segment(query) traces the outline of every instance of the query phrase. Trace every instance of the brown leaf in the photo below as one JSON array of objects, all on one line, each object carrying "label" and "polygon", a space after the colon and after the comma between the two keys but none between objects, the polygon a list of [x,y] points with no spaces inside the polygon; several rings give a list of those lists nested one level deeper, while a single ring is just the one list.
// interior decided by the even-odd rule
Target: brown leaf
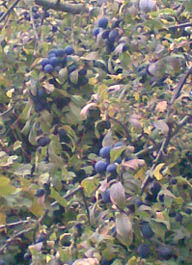
[{"label": "brown leaf", "polygon": [[154,126],[158,129],[164,134],[167,135],[169,131],[169,127],[168,126],[164,120],[158,120],[154,122]]},{"label": "brown leaf", "polygon": [[165,112],[165,111],[167,108],[167,101],[162,101],[158,103],[156,107],[156,111],[161,112]]},{"label": "brown leaf", "polygon": [[125,167],[127,167],[134,170],[138,169],[138,168],[143,166],[145,165],[145,161],[142,159],[131,159],[131,160],[123,162],[122,166],[123,165]]},{"label": "brown leaf", "polygon": [[86,119],[87,117],[87,115],[90,109],[94,107],[96,107],[96,103],[90,103],[86,105],[86,107],[85,105],[81,111],[80,116],[81,114],[82,119]]}]

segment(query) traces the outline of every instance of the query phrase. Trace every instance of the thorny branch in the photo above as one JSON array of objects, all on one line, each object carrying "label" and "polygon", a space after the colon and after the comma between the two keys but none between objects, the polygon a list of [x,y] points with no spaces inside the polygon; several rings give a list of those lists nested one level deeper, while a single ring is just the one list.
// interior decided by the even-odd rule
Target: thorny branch
[{"label": "thorny branch", "polygon": [[[178,125],[176,129],[172,132],[172,129],[170,125],[169,126],[169,131],[165,138],[163,140],[161,144],[155,160],[148,172],[146,177],[142,184],[141,190],[141,194],[143,194],[144,191],[147,186],[151,181],[153,178],[153,171],[162,157],[165,152],[168,145],[173,136],[177,134],[179,131],[187,122],[187,121],[192,118],[189,115],[185,117],[184,118]],[[170,101],[168,106],[168,110],[166,120],[168,120],[171,115],[172,111],[172,106],[175,102],[175,101],[179,96],[183,87],[187,80],[190,74],[192,74],[192,68],[191,66],[182,77],[178,84],[172,97]]]}]

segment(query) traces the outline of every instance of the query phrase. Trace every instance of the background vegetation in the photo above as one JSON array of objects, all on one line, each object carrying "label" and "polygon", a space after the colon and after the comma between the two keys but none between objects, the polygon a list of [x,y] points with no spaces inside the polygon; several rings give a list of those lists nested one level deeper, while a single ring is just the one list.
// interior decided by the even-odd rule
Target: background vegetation
[{"label": "background vegetation", "polygon": [[192,152],[191,105],[192,41],[191,37],[192,23],[192,1],[145,0],[83,1],[74,2],[39,0],[2,0],[0,4],[0,126],[0,264],[27,264],[42,265],[47,264],[100,265],[183,264],[191,264],[192,256],[192,191],[191,165]]}]

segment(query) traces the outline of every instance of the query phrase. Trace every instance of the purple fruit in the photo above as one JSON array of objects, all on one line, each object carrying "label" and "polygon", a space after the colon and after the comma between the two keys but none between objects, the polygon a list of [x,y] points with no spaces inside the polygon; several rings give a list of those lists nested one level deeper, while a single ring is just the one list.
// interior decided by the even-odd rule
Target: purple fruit
[{"label": "purple fruit", "polygon": [[54,69],[52,65],[50,64],[46,64],[43,70],[45,71],[43,72],[50,73],[51,73]]},{"label": "purple fruit", "polygon": [[61,48],[57,50],[56,55],[59,57],[61,57],[65,55],[65,50]]},{"label": "purple fruit", "polygon": [[104,148],[103,146],[100,150],[99,155],[100,156],[103,158],[110,158],[110,154],[111,146],[106,146]]},{"label": "purple fruit", "polygon": [[147,258],[149,256],[150,252],[149,246],[145,244],[141,244],[137,249],[137,251],[138,255],[142,258]]},{"label": "purple fruit", "polygon": [[46,64],[50,64],[50,62],[48,58],[46,58],[42,60],[41,63],[41,64],[43,68]]},{"label": "purple fruit", "polygon": [[99,28],[95,28],[93,31],[93,34],[95,37],[99,34],[100,30]]},{"label": "purple fruit", "polygon": [[105,17],[101,18],[98,22],[98,26],[105,29],[107,27],[108,23],[108,19]]},{"label": "purple fruit", "polygon": [[97,162],[96,161],[95,168],[96,172],[99,173],[104,173],[107,167],[107,163],[105,161],[101,160]]},{"label": "purple fruit", "polygon": [[73,52],[75,52],[73,47],[70,45],[71,46],[67,46],[64,48],[65,54],[70,55],[75,53]]},{"label": "purple fruit", "polygon": [[119,35],[119,32],[117,28],[116,28],[111,31],[110,32],[108,38],[108,40],[112,43],[114,43],[117,39]]},{"label": "purple fruit", "polygon": [[161,259],[163,259],[167,260],[171,258],[172,256],[172,251],[169,247],[165,246],[162,246],[158,248],[158,254]]},{"label": "purple fruit", "polygon": [[50,63],[53,67],[58,65],[59,61],[60,60],[56,57],[52,57],[49,59]]},{"label": "purple fruit", "polygon": [[152,237],[154,234],[149,224],[148,223],[145,223],[141,224],[140,228],[143,235],[143,237],[148,239]]},{"label": "purple fruit", "polygon": [[116,171],[116,166],[113,162],[112,164],[109,164],[106,169],[107,172],[110,173],[115,173]]}]

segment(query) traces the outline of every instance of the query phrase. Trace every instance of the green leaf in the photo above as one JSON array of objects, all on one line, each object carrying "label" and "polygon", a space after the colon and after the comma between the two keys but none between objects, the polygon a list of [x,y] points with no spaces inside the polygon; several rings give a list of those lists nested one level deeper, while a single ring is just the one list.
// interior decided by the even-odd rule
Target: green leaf
[{"label": "green leaf", "polygon": [[85,192],[86,196],[91,196],[91,195],[97,188],[99,181],[99,180],[93,177],[87,177],[89,178],[85,178],[81,183],[81,187],[82,186]]},{"label": "green leaf", "polygon": [[119,213],[116,217],[116,223],[117,237],[120,242],[127,247],[129,247],[131,245],[133,238],[133,232],[132,223],[130,217],[126,215],[123,213]]},{"label": "green leaf", "polygon": [[57,201],[61,206],[66,207],[67,207],[67,201],[55,190],[52,186],[51,188],[51,192],[49,196]]},{"label": "green leaf", "polygon": [[123,152],[124,151],[126,150],[126,146],[122,146],[122,147],[113,148],[110,152],[110,161],[113,162],[119,158]]},{"label": "green leaf", "polygon": [[7,196],[14,193],[16,190],[16,188],[10,184],[10,179],[2,176],[0,176],[0,197],[5,196]]}]

